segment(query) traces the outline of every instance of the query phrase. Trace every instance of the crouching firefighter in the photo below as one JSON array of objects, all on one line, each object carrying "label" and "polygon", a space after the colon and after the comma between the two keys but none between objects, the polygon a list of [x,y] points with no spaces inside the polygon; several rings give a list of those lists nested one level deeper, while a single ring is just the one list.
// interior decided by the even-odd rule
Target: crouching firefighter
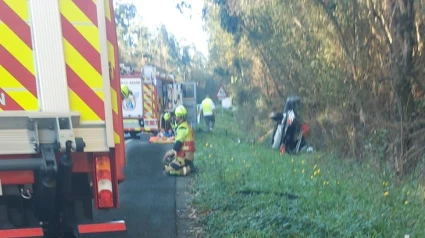
[{"label": "crouching firefighter", "polygon": [[193,130],[190,125],[186,120],[187,112],[186,108],[180,104],[175,110],[175,114],[177,125],[175,129],[175,142],[173,148],[166,153],[163,159],[164,163],[164,170],[165,174],[170,175],[185,176],[189,174],[194,168],[193,162],[194,160],[195,147],[194,134]]}]

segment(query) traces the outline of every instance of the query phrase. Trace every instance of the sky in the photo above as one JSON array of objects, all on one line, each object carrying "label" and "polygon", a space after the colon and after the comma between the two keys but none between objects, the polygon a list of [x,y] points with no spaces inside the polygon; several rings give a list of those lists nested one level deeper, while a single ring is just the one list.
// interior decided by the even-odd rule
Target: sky
[{"label": "sky", "polygon": [[132,3],[136,6],[138,14],[142,16],[144,22],[149,29],[154,29],[161,24],[164,24],[169,32],[173,34],[179,41],[185,44],[189,44],[194,43],[198,51],[201,51],[206,57],[208,54],[208,34],[203,31],[202,12],[203,4],[203,0],[190,0],[186,1],[192,4],[192,18],[189,17],[189,14],[182,14],[176,7],[176,0],[123,0],[123,2],[128,2]]}]

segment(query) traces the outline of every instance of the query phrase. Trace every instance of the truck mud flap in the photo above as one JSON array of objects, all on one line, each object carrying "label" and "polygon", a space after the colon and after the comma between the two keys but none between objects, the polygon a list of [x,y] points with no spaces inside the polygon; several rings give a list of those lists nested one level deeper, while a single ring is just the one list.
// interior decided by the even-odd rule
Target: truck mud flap
[{"label": "truck mud flap", "polygon": [[127,231],[126,225],[124,221],[115,221],[113,222],[102,223],[88,224],[84,224],[78,225],[78,231],[80,235],[80,237],[86,237],[83,235],[98,234],[104,234],[108,233],[125,234]]},{"label": "truck mud flap", "polygon": [[0,230],[0,237],[3,238],[20,238],[29,237],[36,238],[40,237],[40,238],[44,236],[42,228],[25,228],[21,229],[16,229]]},{"label": "truck mud flap", "polygon": [[[93,234],[112,234],[110,233],[119,234],[126,234],[127,230],[126,225],[124,221],[116,221],[112,222],[102,223],[88,224],[84,224],[78,225],[78,229],[79,237],[83,238]],[[43,228],[24,228],[20,229],[10,229],[0,230],[0,238],[24,238],[28,237],[35,238],[40,238],[44,237]]]}]

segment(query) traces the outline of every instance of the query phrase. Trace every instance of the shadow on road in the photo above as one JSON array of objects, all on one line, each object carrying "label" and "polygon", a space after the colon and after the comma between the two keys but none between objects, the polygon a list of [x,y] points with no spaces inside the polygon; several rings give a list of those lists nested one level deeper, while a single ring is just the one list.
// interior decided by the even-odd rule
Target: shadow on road
[{"label": "shadow on road", "polygon": [[139,238],[143,237],[150,238],[172,238],[176,236],[176,207],[175,202],[176,178],[164,176],[162,172],[162,157],[166,151],[172,147],[172,145],[166,145],[152,144],[139,140],[133,140],[126,145],[126,150],[127,164],[125,168],[125,172],[126,180],[119,186],[120,194],[120,209],[104,212],[97,212],[97,221],[125,220],[127,225],[128,232],[126,237],[135,238]]}]

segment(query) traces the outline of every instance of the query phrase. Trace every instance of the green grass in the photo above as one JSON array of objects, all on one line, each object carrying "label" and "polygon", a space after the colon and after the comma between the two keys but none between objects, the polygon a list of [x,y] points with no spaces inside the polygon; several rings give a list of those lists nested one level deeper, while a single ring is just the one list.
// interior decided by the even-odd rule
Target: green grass
[{"label": "green grass", "polygon": [[264,145],[238,144],[235,139],[245,134],[238,130],[231,115],[218,113],[215,134],[196,133],[197,147],[195,164],[199,170],[193,181],[194,205],[202,216],[202,223],[207,237],[403,237],[406,233],[413,237],[425,237],[424,181],[406,179],[396,184],[391,172],[376,170],[372,162],[359,164],[353,161],[338,159],[331,155],[317,152],[295,156],[282,155]]}]

